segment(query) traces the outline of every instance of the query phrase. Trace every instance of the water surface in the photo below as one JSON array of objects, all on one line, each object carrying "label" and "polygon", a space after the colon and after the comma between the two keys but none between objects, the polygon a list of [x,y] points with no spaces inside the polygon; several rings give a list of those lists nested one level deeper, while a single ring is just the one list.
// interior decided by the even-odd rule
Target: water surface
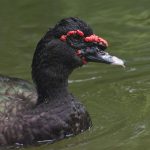
[{"label": "water surface", "polygon": [[24,149],[31,150],[58,150],[128,150],[149,150],[150,144],[150,70],[150,4],[149,0],[91,0],[78,0],[74,1],[62,0],[57,1],[51,0],[28,0],[24,1],[16,0],[0,0],[0,73],[5,75],[14,76],[26,79],[31,80],[30,74],[31,70],[30,66],[32,59],[33,52],[38,41],[48,28],[56,23],[60,18],[71,16],[76,16],[81,18],[90,24],[93,28],[95,33],[103,37],[109,41],[109,52],[126,60],[126,69],[119,67],[100,64],[90,63],[82,68],[77,69],[72,75],[69,83],[70,89],[84,104],[87,108],[93,121],[93,127],[89,130],[77,136],[60,141],[53,144],[45,144],[41,146],[32,146]]}]

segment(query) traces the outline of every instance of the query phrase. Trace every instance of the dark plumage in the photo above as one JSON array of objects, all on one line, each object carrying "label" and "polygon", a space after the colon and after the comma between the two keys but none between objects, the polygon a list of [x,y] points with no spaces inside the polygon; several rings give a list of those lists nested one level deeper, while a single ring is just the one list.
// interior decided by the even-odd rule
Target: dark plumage
[{"label": "dark plumage", "polygon": [[[50,29],[38,43],[34,55],[32,65],[32,76],[35,86],[28,82],[20,79],[0,76],[0,145],[9,145],[17,143],[24,144],[30,144],[44,140],[59,140],[69,136],[70,135],[75,135],[91,127],[91,120],[88,113],[85,108],[68,90],[68,77],[75,68],[82,66],[85,62],[92,61],[107,63],[113,63],[109,60],[105,60],[103,57],[105,54],[104,50],[107,46],[107,42],[101,38],[94,35],[93,40],[91,36],[93,33],[92,29],[83,21],[77,18],[66,18],[57,23],[55,27]],[[62,35],[67,39],[61,40]],[[85,37],[90,37],[88,40],[84,40]],[[80,32],[84,33],[83,37]],[[68,33],[69,31],[73,31],[72,33]],[[91,41],[87,42],[90,39]]]}]

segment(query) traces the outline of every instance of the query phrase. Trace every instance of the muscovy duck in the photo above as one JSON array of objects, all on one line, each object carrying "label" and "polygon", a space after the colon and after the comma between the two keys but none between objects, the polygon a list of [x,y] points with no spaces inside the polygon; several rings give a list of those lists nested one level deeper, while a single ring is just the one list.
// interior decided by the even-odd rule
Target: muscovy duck
[{"label": "muscovy duck", "polygon": [[68,78],[74,69],[83,65],[89,62],[97,62],[109,64],[123,65],[123,61],[117,57],[109,55],[108,53],[104,51],[108,46],[107,41],[100,37],[94,34],[90,26],[78,18],[71,17],[63,19],[57,23],[54,27],[49,29],[48,31],[38,43],[33,57],[32,68],[32,76],[35,86],[29,82],[21,79],[8,77],[0,75],[0,145],[11,145],[16,143],[23,144],[32,144],[39,141],[48,140],[56,141],[72,135],[75,135],[90,128],[92,124],[90,117],[84,106],[68,91]]}]

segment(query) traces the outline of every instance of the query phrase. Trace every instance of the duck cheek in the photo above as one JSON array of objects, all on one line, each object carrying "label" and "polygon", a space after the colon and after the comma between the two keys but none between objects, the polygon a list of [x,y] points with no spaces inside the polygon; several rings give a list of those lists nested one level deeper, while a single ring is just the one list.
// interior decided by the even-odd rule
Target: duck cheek
[{"label": "duck cheek", "polygon": [[87,64],[87,61],[84,55],[84,51],[80,50],[77,50],[75,53],[76,59],[80,62],[80,66]]},{"label": "duck cheek", "polygon": [[84,65],[86,63],[83,63],[83,58],[78,57],[80,56],[75,56],[74,58],[76,66],[76,67],[80,67]]}]

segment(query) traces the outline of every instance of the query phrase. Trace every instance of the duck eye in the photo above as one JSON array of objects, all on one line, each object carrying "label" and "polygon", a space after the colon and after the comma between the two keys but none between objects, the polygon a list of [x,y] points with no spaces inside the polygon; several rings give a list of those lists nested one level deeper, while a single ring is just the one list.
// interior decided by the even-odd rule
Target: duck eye
[{"label": "duck eye", "polygon": [[72,47],[75,48],[82,48],[86,46],[84,39],[84,33],[82,31],[78,30],[74,30],[67,32],[67,34],[66,35],[62,35],[60,38],[60,40],[64,41]]},{"label": "duck eye", "polygon": [[82,37],[79,35],[75,35],[77,34],[73,35],[72,35],[68,37],[67,38],[66,42],[72,47],[77,48],[81,48],[85,47],[85,43],[83,37]]},{"label": "duck eye", "polygon": [[82,40],[83,40],[83,36],[82,38],[80,35],[74,34],[76,35],[73,35],[69,37],[67,37],[75,41]]}]

